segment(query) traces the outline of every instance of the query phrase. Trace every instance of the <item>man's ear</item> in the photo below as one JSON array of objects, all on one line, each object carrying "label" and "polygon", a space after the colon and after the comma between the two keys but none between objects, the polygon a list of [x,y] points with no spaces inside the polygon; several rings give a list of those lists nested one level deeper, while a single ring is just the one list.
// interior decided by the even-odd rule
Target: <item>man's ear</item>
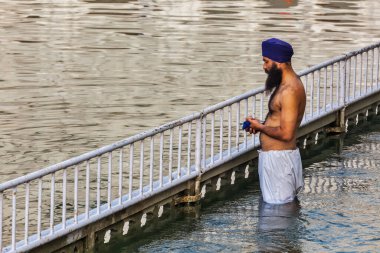
[{"label": "man's ear", "polygon": [[283,67],[283,63],[273,62],[276,66],[278,69],[282,69]]}]

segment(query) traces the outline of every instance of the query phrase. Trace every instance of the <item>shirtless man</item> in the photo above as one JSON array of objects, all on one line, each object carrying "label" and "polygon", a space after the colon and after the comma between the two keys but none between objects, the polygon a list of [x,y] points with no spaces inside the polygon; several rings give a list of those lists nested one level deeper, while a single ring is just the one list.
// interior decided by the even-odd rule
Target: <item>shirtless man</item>
[{"label": "shirtless man", "polygon": [[261,151],[259,149],[259,172],[260,186],[264,201],[268,203],[277,204],[281,204],[290,202],[294,200],[298,192],[303,186],[302,166],[300,154],[296,144],[296,131],[300,124],[304,113],[306,101],[305,91],[302,82],[294,71],[291,65],[291,59],[293,52],[291,45],[286,42],[273,38],[262,42],[263,68],[268,75],[265,86],[268,93],[274,89],[268,103],[269,111],[263,124],[258,120],[251,117],[247,118],[250,123],[250,128],[247,130],[251,133],[260,132]]}]

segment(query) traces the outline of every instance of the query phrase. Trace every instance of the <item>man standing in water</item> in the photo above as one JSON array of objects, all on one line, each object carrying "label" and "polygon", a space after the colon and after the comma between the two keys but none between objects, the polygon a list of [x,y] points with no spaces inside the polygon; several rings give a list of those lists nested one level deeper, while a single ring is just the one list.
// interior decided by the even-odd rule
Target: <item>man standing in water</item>
[{"label": "man standing in water", "polygon": [[269,111],[263,124],[258,120],[251,117],[247,118],[250,123],[249,131],[252,133],[260,132],[261,151],[259,149],[259,174],[260,186],[264,201],[268,203],[277,204],[282,204],[290,202],[294,200],[298,192],[303,186],[302,164],[300,154],[296,144],[296,131],[300,124],[305,110],[306,98],[305,90],[301,81],[293,69],[291,63],[291,58],[293,54],[292,46],[287,42],[274,38],[262,42],[263,69],[268,75],[265,85],[266,91],[269,93],[274,89],[269,100],[268,105]]}]

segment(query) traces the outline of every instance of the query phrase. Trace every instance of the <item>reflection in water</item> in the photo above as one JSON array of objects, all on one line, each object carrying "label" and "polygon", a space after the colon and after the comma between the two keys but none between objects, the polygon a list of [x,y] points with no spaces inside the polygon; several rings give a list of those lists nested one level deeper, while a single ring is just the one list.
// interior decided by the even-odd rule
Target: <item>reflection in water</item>
[{"label": "reflection in water", "polygon": [[289,203],[278,205],[266,203],[260,198],[259,209],[259,220],[257,226],[258,235],[257,236],[257,242],[259,251],[270,252],[282,252],[286,251],[297,252],[301,252],[300,244],[298,240],[301,229],[298,227],[302,224],[299,220],[300,210],[300,204],[298,200]]},{"label": "reflection in water", "polygon": [[347,10],[352,9],[356,9],[356,0],[348,0],[344,1],[336,1],[326,2],[322,1],[316,4],[318,4],[318,5],[326,8],[337,9],[345,9]]},{"label": "reflection in water", "polygon": [[298,4],[298,0],[266,0],[264,1],[268,2],[270,8],[288,8],[293,6],[297,6]]}]

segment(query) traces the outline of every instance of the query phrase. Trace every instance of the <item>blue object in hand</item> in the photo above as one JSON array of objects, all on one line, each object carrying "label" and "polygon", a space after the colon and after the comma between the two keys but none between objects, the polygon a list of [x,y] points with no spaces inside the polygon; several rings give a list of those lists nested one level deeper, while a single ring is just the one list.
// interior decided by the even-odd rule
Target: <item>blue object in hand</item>
[{"label": "blue object in hand", "polygon": [[250,127],[250,122],[249,121],[245,121],[243,124],[242,129],[245,130]]}]

